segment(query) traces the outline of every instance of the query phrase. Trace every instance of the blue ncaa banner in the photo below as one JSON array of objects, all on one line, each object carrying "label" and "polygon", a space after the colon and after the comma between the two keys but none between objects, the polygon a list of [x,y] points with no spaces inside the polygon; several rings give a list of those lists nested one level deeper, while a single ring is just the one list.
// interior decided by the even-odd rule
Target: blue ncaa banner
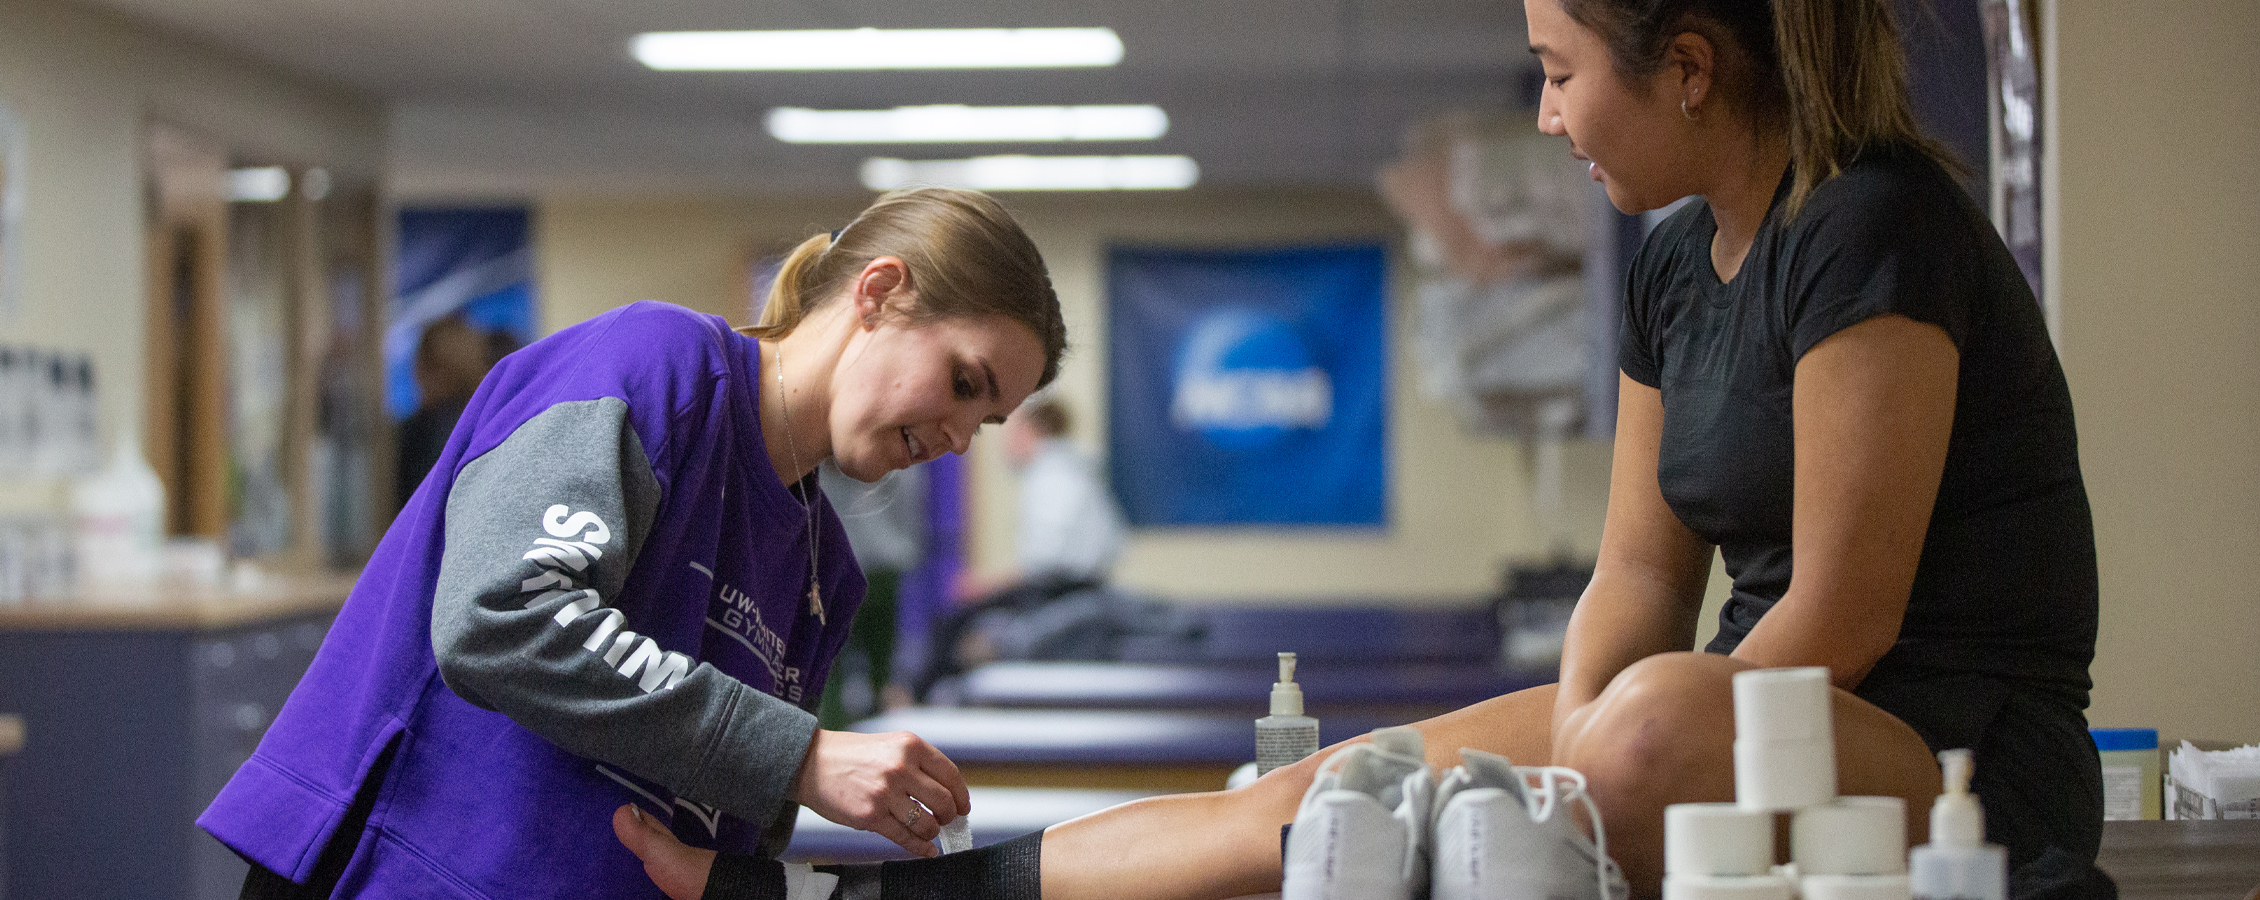
[{"label": "blue ncaa banner", "polygon": [[1191,250],[1115,247],[1109,255],[1110,476],[1126,517],[1134,525],[1311,525],[1378,526],[1386,523],[1386,407],[1385,250],[1379,244],[1264,250]]}]

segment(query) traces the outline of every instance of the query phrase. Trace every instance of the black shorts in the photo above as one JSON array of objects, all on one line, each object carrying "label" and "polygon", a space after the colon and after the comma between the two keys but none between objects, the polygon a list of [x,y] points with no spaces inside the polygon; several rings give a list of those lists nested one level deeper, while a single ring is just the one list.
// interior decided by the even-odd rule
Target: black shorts
[{"label": "black shorts", "polygon": [[[2103,802],[2100,762],[2078,698],[2064,689],[1978,674],[1942,674],[1862,685],[1855,693],[1910,725],[1934,752],[1962,747],[1974,751],[1973,789],[1984,809],[1987,841],[2005,846],[2010,852],[2011,896],[2017,900],[2090,900],[2116,897],[2115,886],[2094,865],[2101,839]],[[1912,843],[1927,843],[1927,835],[1910,835]]]}]

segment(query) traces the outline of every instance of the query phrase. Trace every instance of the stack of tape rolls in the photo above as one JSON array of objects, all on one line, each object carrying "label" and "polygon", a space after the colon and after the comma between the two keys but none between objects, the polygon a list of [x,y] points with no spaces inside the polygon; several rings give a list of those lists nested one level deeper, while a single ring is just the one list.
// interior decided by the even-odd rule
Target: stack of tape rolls
[{"label": "stack of tape rolls", "polygon": [[1826,804],[1799,809],[1793,818],[1791,832],[1792,859],[1800,879],[1800,893],[1804,900],[1909,900],[1911,889],[1906,866],[1905,803],[1900,797],[1840,797]]},{"label": "stack of tape rolls", "polygon": [[[1905,801],[1897,797],[1837,797],[1831,688],[1825,667],[1748,670],[1733,675],[1735,803],[1678,803],[1665,809],[1665,900],[1911,900],[1907,866]],[[1791,812],[1789,865],[1774,866],[1776,818],[1780,812]]]},{"label": "stack of tape rolls", "polygon": [[1737,803],[1747,809],[1762,811],[1791,811],[1828,802],[1835,797],[1835,764],[1828,670],[1822,666],[1743,671],[1732,676],[1736,732],[1733,749]]},{"label": "stack of tape rolls", "polygon": [[1746,809],[1734,803],[1685,803],[1668,806],[1665,812],[1666,830],[1664,900],[1788,900],[1793,894],[1790,880],[1772,873],[1773,839],[1773,816],[1768,812]]}]

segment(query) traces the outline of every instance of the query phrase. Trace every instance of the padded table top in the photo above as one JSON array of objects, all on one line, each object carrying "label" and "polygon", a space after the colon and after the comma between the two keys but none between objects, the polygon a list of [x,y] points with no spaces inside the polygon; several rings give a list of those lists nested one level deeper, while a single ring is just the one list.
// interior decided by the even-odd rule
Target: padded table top
[{"label": "padded table top", "polygon": [[1302,660],[1423,660],[1480,663],[1496,658],[1500,649],[1497,615],[1488,605],[1458,605],[1438,607],[1407,607],[1378,602],[1364,602],[1352,605],[1318,606],[1279,604],[1187,608],[1201,635],[1191,643],[1170,639],[1131,639],[1122,647],[1122,659],[1141,662],[1274,661],[1279,651],[1295,651]]},{"label": "padded table top", "polygon": [[[1275,662],[1164,663],[1048,662],[1011,661],[987,664],[965,674],[959,689],[960,701],[967,706],[1138,709],[1206,709],[1260,716],[1267,712],[1270,689],[1278,674]],[[1554,680],[1554,673],[1502,672],[1488,662],[1394,661],[1302,664],[1295,675],[1305,695],[1306,710],[1323,718],[1329,708],[1369,706],[1459,707]]]},{"label": "padded table top", "polygon": [[[2245,900],[2260,894],[2260,820],[2106,822],[2099,865],[2115,879],[2123,900]],[[974,844],[984,846],[1151,794],[1144,792],[972,787]],[[904,858],[906,854],[882,837],[833,824],[803,809],[792,844],[785,855],[788,860],[867,861]]]}]

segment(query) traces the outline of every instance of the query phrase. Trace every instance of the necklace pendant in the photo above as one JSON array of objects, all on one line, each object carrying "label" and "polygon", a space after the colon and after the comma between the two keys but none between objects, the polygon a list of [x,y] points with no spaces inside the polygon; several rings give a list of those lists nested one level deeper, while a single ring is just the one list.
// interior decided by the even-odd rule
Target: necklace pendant
[{"label": "necklace pendant", "polygon": [[828,624],[818,585],[812,578],[808,594],[810,605],[810,612],[818,618],[820,625]]}]

